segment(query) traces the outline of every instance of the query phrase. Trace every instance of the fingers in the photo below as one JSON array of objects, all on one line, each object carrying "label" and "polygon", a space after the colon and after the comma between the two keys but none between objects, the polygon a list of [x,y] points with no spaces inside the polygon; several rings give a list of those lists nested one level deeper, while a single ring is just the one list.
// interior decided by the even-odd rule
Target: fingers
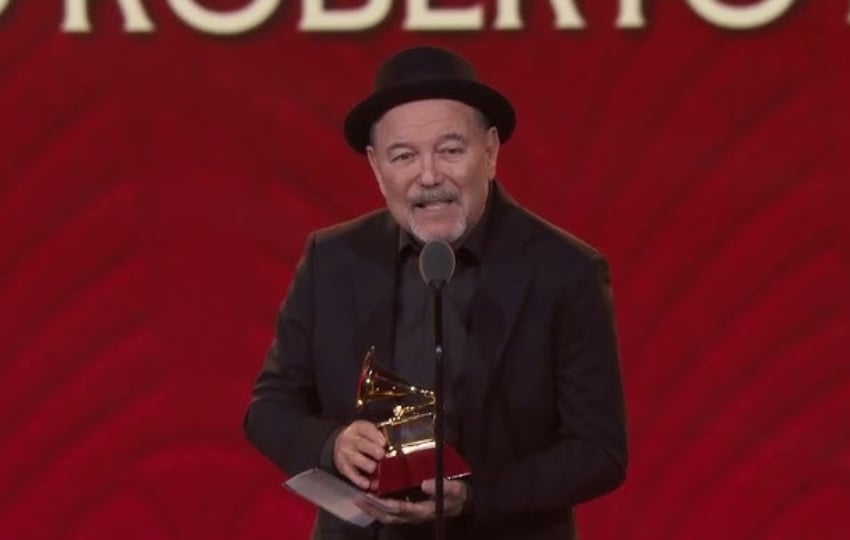
[{"label": "fingers", "polygon": [[[420,488],[433,499],[419,502],[412,502],[395,499],[384,499],[372,496],[365,496],[357,504],[365,513],[384,524],[410,524],[433,520],[436,512],[436,504],[434,500],[436,483],[434,478],[423,482]],[[468,485],[462,480],[444,480],[444,511],[446,516],[454,516],[460,514],[468,493]]]},{"label": "fingers", "polygon": [[[469,487],[465,481],[461,480],[444,480],[443,486],[444,498],[444,513],[448,516],[454,516],[460,514],[466,501]],[[421,489],[432,498],[436,496],[436,483],[435,479],[429,479],[422,482]]]},{"label": "fingers", "polygon": [[400,501],[399,508],[399,516],[408,523],[415,523],[424,521],[434,519],[436,511],[436,503],[432,500],[418,502]]},{"label": "fingers", "polygon": [[[465,481],[457,480],[450,480],[446,479],[444,482],[444,497],[459,497],[464,494],[466,487]],[[436,479],[429,479],[422,482],[421,488],[424,492],[432,497],[436,495]]]},{"label": "fingers", "polygon": [[383,458],[385,453],[385,440],[379,429],[369,422],[358,420],[346,427],[338,436],[334,444],[334,463],[338,471],[358,487],[365,490],[371,488],[372,480],[369,476],[374,473],[377,467],[377,462]]},{"label": "fingers", "polygon": [[356,435],[353,441],[356,449],[361,453],[372,458],[374,460],[379,460],[383,458],[385,454],[385,448],[386,442],[382,433],[373,424],[362,421],[358,421],[351,425],[355,425]]},{"label": "fingers", "polygon": [[393,499],[380,499],[376,497],[365,497],[357,503],[358,507],[371,517],[385,524],[408,524],[419,523],[433,519],[435,514],[435,506],[434,501],[411,502]]}]

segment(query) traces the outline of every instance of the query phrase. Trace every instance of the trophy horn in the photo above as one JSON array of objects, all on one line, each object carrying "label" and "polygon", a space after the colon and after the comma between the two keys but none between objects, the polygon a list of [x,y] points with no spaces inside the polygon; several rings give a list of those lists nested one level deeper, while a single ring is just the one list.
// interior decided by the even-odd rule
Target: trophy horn
[{"label": "trophy horn", "polygon": [[375,359],[375,350],[372,346],[365,356],[358,387],[356,406],[361,409],[366,403],[377,400],[392,399],[399,400],[416,396],[424,398],[424,406],[432,405],[434,401],[434,392],[426,389],[420,388],[412,384],[379,365]]}]

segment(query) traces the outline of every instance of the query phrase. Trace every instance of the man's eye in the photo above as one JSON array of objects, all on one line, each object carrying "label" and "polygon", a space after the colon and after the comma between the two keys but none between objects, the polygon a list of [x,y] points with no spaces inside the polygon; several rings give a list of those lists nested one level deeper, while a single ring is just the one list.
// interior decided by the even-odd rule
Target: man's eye
[{"label": "man's eye", "polygon": [[412,152],[405,152],[396,154],[391,157],[391,162],[405,162],[411,160],[413,156]]},{"label": "man's eye", "polygon": [[463,153],[463,148],[459,147],[446,147],[441,149],[440,148],[440,153],[444,155],[453,156],[459,155]]}]

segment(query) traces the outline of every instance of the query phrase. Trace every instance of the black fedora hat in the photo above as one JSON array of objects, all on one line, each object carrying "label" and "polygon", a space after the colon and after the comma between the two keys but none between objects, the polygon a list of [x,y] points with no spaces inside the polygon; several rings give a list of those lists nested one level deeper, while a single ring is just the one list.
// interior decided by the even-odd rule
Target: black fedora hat
[{"label": "black fedora hat", "polygon": [[362,154],[370,143],[370,131],[372,126],[386,111],[400,104],[418,100],[440,98],[457,100],[481,111],[492,125],[497,128],[501,143],[507,141],[514,129],[516,120],[514,109],[508,100],[497,91],[478,81],[471,65],[463,58],[447,50],[433,47],[415,47],[400,51],[384,63],[377,72],[373,93],[350,110],[344,122],[344,134],[349,145]]}]

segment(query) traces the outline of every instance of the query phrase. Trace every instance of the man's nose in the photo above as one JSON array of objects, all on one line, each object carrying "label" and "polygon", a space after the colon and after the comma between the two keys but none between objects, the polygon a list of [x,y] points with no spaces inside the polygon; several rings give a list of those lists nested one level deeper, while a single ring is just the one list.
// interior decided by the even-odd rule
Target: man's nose
[{"label": "man's nose", "polygon": [[421,171],[419,180],[421,185],[428,186],[437,185],[440,181],[440,174],[436,167],[436,161],[433,155],[423,155],[421,159]]}]

